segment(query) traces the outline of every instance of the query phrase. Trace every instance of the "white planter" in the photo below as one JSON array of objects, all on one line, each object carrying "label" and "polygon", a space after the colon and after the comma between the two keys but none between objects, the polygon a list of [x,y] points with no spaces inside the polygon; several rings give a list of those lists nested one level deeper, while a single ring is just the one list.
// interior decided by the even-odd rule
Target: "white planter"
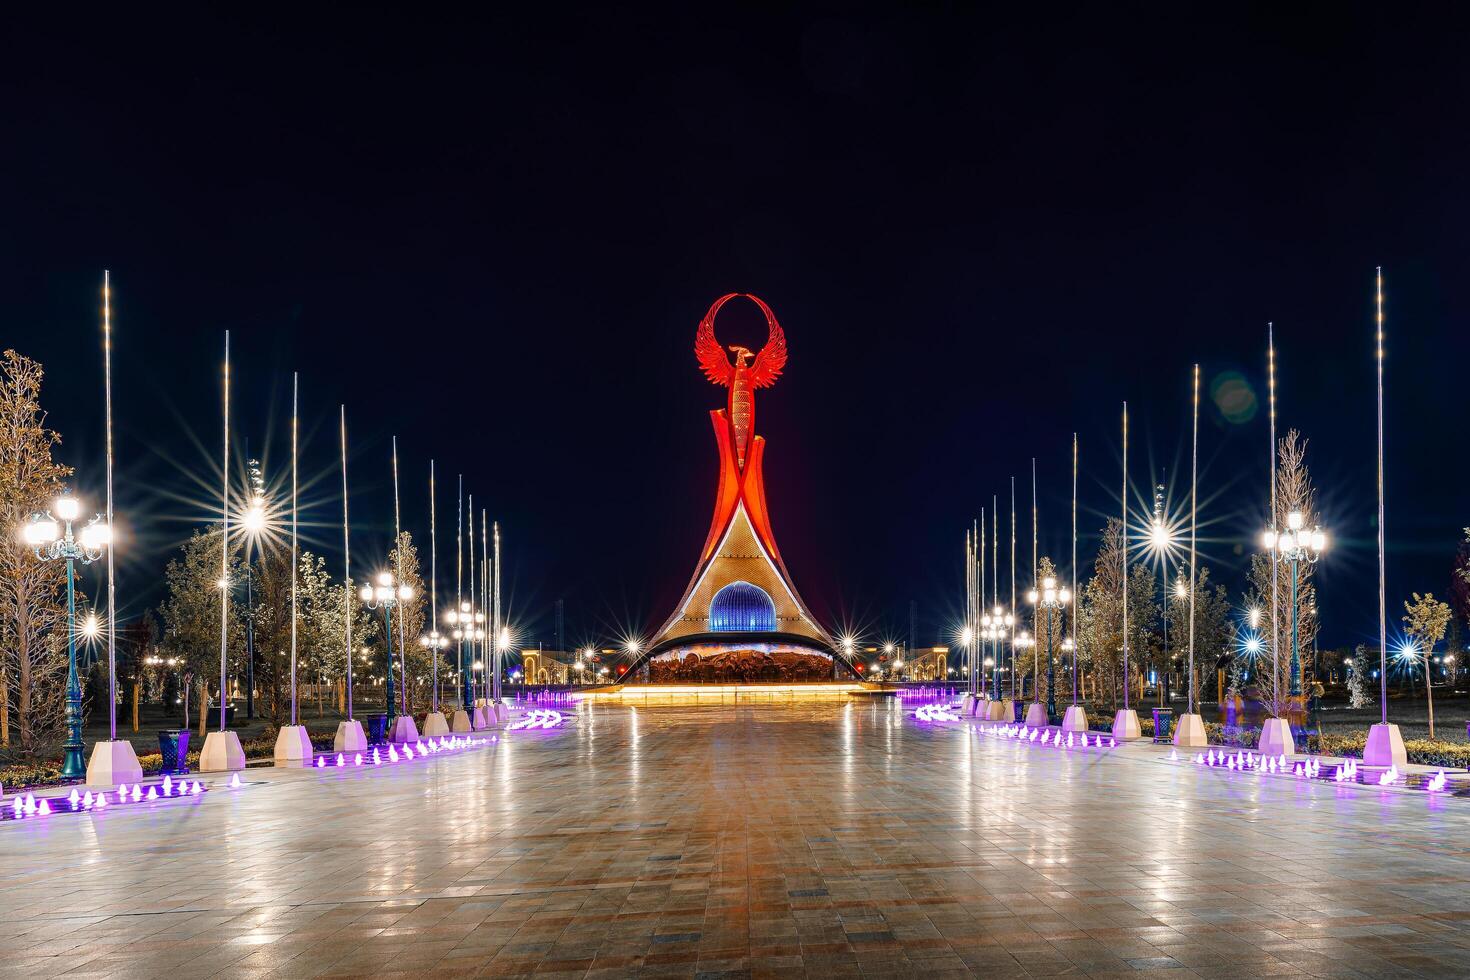
[{"label": "white planter", "polygon": [[246,765],[245,759],[237,733],[231,730],[221,731],[215,730],[208,733],[200,755],[199,772],[226,772],[243,770]]},{"label": "white planter", "polygon": [[142,771],[131,742],[124,740],[99,742],[95,744],[87,767],[86,786],[115,786],[121,783],[136,783],[142,780]]},{"label": "white planter", "polygon": [[1071,705],[1066,709],[1062,722],[1062,730],[1068,732],[1086,732],[1088,728],[1088,721],[1085,709],[1080,705]]},{"label": "white planter", "polygon": [[1142,735],[1136,710],[1130,709],[1120,709],[1115,715],[1112,730],[1114,739],[1119,741],[1139,739]]}]

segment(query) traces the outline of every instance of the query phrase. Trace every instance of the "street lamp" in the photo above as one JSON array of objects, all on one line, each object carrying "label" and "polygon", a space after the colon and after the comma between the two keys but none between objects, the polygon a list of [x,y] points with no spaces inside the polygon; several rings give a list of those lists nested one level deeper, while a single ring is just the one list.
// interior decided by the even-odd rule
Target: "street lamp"
[{"label": "street lamp", "polygon": [[[995,605],[990,613],[981,614],[981,638],[991,641],[994,659],[998,662],[1000,658],[999,645],[1006,637],[1014,624],[1014,616],[999,605]],[[1000,683],[1000,670],[992,672],[993,684],[993,698],[998,702],[1001,696]]]},{"label": "street lamp", "polygon": [[1304,529],[1304,516],[1299,510],[1288,513],[1288,529],[1279,532],[1273,525],[1264,532],[1262,542],[1275,561],[1289,564],[1291,571],[1291,624],[1292,652],[1290,669],[1291,697],[1301,696],[1301,669],[1298,636],[1297,598],[1300,564],[1316,564],[1326,547],[1326,535],[1317,524],[1310,530]]},{"label": "street lamp", "polygon": [[253,692],[254,688],[253,670],[255,653],[254,642],[253,563],[253,552],[267,523],[265,504],[263,473],[259,461],[251,458],[248,462],[249,481],[251,486],[251,503],[242,518],[242,527],[248,536],[245,569],[247,591],[246,644],[247,649],[246,680],[246,700],[247,720],[255,717]]},{"label": "street lamp", "polygon": [[1162,611],[1163,676],[1159,688],[1161,704],[1167,704],[1170,699],[1169,684],[1172,663],[1169,657],[1169,631],[1170,605],[1167,593],[1167,575],[1170,556],[1174,549],[1175,535],[1165,516],[1165,484],[1159,483],[1155,487],[1153,514],[1147,539],[1147,548],[1162,565],[1161,586],[1163,604]]},{"label": "street lamp", "polygon": [[430,651],[430,655],[433,659],[433,697],[436,710],[438,703],[437,667],[438,659],[441,651],[449,645],[449,638],[440,634],[436,629],[431,629],[430,633],[420,638],[421,646]]},{"label": "street lamp", "polygon": [[[963,628],[961,635],[961,642],[966,652],[965,667],[965,674],[967,678],[967,690],[972,699],[976,696],[978,688],[978,678],[972,676],[970,665],[974,663],[975,657],[975,647],[976,635],[974,630],[968,625]],[[948,673],[953,674],[952,668]]]},{"label": "street lamp", "polygon": [[392,572],[384,571],[377,576],[377,586],[363,585],[358,596],[369,610],[383,609],[385,613],[386,643],[387,651],[385,675],[386,679],[386,721],[385,732],[390,730],[397,713],[393,701],[393,664],[391,614],[393,607],[412,598],[414,591],[410,585],[396,585]]},{"label": "street lamp", "polygon": [[474,609],[469,601],[460,601],[458,610],[451,608],[444,613],[445,621],[452,627],[450,634],[458,645],[458,670],[461,676],[461,697],[466,713],[473,713],[475,700],[474,677],[471,674],[469,686],[464,684],[464,647],[466,640],[470,643],[472,657],[474,644],[483,641],[485,634],[483,626],[485,618],[483,612]]},{"label": "street lamp", "polygon": [[[1012,641],[1013,650],[1011,668],[1015,671],[1015,663],[1016,651],[1020,651],[1020,655],[1024,657],[1026,650],[1032,649],[1035,645],[1036,641],[1026,630],[1022,629],[1013,636]],[[1018,674],[1013,676],[1012,683],[1012,690],[1014,695],[1017,675],[1021,677],[1020,682],[1024,690],[1024,677]],[[1005,719],[1009,721],[1013,719]]]},{"label": "street lamp", "polygon": [[1033,605],[1045,610],[1047,615],[1047,646],[1048,660],[1047,679],[1048,683],[1047,702],[1047,714],[1049,722],[1054,723],[1057,716],[1055,694],[1055,663],[1053,639],[1053,614],[1057,610],[1070,605],[1072,597],[1071,591],[1064,586],[1058,587],[1057,581],[1054,577],[1048,576],[1043,579],[1041,590],[1033,589],[1028,593],[1028,601]]},{"label": "street lamp", "polygon": [[82,779],[86,774],[82,737],[82,697],[76,661],[75,561],[90,564],[100,558],[112,541],[112,528],[97,514],[77,534],[72,527],[82,511],[79,500],[67,492],[52,501],[50,512],[35,512],[23,530],[23,538],[38,559],[45,561],[65,559],[67,572],[68,620],[68,671],[65,714],[68,734],[64,745],[63,780]]},{"label": "street lamp", "polygon": [[[510,649],[510,634],[508,628],[502,627],[497,638],[493,652],[493,663],[494,675],[492,681],[493,702],[498,706],[500,703],[501,683],[504,659],[504,654]],[[500,709],[497,708],[497,717]]]}]

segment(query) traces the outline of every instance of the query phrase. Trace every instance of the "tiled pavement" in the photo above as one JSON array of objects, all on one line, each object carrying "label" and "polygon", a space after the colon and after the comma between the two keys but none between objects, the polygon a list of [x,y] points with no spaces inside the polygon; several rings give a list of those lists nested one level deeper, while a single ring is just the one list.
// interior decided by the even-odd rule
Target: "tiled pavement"
[{"label": "tiled pavement", "polygon": [[178,804],[0,825],[0,974],[36,978],[404,976],[1053,976],[1470,976],[1470,801],[1250,777],[1165,763],[1135,747],[1105,755],[1059,752],[971,735],[964,724],[919,726],[891,705],[830,704],[589,709],[563,731],[511,733],[495,748],[376,771],[251,771],[249,785]]}]

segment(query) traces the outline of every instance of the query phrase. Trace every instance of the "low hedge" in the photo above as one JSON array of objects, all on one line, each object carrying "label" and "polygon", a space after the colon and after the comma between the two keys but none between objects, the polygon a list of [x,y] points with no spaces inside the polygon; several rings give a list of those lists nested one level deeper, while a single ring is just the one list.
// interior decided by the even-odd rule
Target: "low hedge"
[{"label": "low hedge", "polygon": [[[7,793],[37,789],[62,783],[60,762],[29,763],[0,767],[0,786]],[[265,759],[273,757],[278,730],[269,729],[265,733],[255,738],[242,741],[241,746],[247,761]],[[161,753],[155,752],[137,756],[143,774],[155,774],[161,771],[163,762]],[[319,752],[333,748],[336,732],[314,732],[308,729],[313,748]],[[186,754],[189,769],[197,771],[201,751],[195,750]],[[198,736],[196,731],[191,733],[191,743]]]}]

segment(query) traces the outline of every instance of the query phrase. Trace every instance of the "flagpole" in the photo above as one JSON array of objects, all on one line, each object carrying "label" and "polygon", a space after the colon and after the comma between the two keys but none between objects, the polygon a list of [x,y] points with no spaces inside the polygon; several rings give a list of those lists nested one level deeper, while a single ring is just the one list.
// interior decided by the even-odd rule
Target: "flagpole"
[{"label": "flagpole", "polygon": [[430,637],[435,645],[431,646],[432,664],[432,703],[434,714],[439,712],[439,691],[437,681],[437,669],[439,657],[437,626],[437,534],[435,488],[435,461],[431,458],[430,473],[431,545],[431,628]]},{"label": "flagpole", "polygon": [[1073,646],[1072,699],[1074,707],[1078,702],[1079,635],[1077,629],[1077,611],[1080,607],[1081,597],[1078,590],[1077,541],[1078,526],[1077,517],[1078,481],[1078,436],[1074,431],[1072,497],[1072,542],[1071,557],[1073,584],[1073,602],[1071,616],[1071,631]]},{"label": "flagpole", "polygon": [[[1013,702],[1016,697],[1017,677],[1015,647],[1015,624],[1020,621],[1016,605],[1016,584],[1015,577],[1016,555],[1016,518],[1015,495],[1015,477],[1011,476],[1010,537],[1010,608],[1012,615],[1009,658],[1011,677],[1011,693]],[[1013,717],[1005,719],[1007,723],[1014,721]]]},{"label": "flagpole", "polygon": [[1383,308],[1383,279],[1381,266],[1376,269],[1375,280],[1376,358],[1377,480],[1378,612],[1379,616],[1381,722],[1370,727],[1368,739],[1363,755],[1364,764],[1370,766],[1407,766],[1407,756],[1399,726],[1388,722],[1388,703],[1386,657],[1386,514],[1384,428],[1384,359],[1385,324]]},{"label": "flagpole", "polygon": [[1127,404],[1124,400],[1122,418],[1122,517],[1121,534],[1122,556],[1122,640],[1124,713],[1130,711],[1129,637],[1128,610],[1129,549],[1127,520],[1128,472],[1127,456],[1128,452],[1128,421]]},{"label": "flagpole", "polygon": [[291,710],[291,726],[298,725],[297,661],[298,654],[298,575],[297,571],[298,537],[298,410],[299,374],[293,371],[293,394],[291,431],[292,465],[291,583],[290,676]]},{"label": "flagpole", "polygon": [[[1268,387],[1270,451],[1269,455],[1270,489],[1270,518],[1267,526],[1274,528],[1280,527],[1277,498],[1276,394],[1276,363],[1274,347],[1274,323],[1268,323]],[[1279,563],[1272,558],[1272,713],[1274,718],[1280,715],[1279,652],[1280,639],[1279,630]]]},{"label": "flagpole", "polygon": [[[394,574],[400,594],[404,584],[402,576],[402,565],[403,561],[401,536],[398,467],[398,458],[395,435],[392,441],[392,466],[394,497],[394,527],[395,531],[394,544],[395,566]],[[406,692],[407,687],[406,666],[405,629],[406,610],[400,607],[399,628],[399,659],[400,677],[399,704],[400,714],[408,715]]]},{"label": "flagpole", "polygon": [[339,405],[342,483],[343,489],[343,524],[345,601],[344,612],[346,667],[346,713],[349,724],[353,719],[352,625],[354,616],[354,595],[350,570],[350,539],[348,509],[347,435],[344,405]]},{"label": "flagpole", "polygon": [[[501,720],[500,715],[502,661],[505,646],[502,641],[501,632],[503,628],[501,624],[501,562],[499,525],[496,521],[493,530],[493,563],[492,561],[494,615],[496,630],[493,640],[495,645],[494,656],[496,671],[493,687],[495,702],[497,706],[497,720]],[[484,530],[484,520],[482,520],[482,534]]]},{"label": "flagpole", "polygon": [[225,330],[225,355],[223,377],[223,460],[222,483],[221,616],[219,710],[219,732],[226,731],[226,668],[229,592],[231,585],[228,576],[229,508],[229,331]]},{"label": "flagpole", "polygon": [[1195,633],[1197,546],[1197,486],[1199,393],[1200,367],[1196,363],[1193,374],[1192,460],[1191,490],[1190,563],[1189,632],[1188,657],[1190,676],[1188,713],[1193,714],[1197,712],[1198,700],[1196,686],[1194,654],[1195,650]]},{"label": "flagpole", "polygon": [[115,655],[115,575],[114,552],[116,540],[114,524],[114,467],[112,413],[111,332],[110,319],[110,270],[104,270],[104,353],[105,409],[106,487],[106,524],[111,537],[107,551],[108,628],[108,685],[109,742],[117,741],[116,708],[117,697]]}]

